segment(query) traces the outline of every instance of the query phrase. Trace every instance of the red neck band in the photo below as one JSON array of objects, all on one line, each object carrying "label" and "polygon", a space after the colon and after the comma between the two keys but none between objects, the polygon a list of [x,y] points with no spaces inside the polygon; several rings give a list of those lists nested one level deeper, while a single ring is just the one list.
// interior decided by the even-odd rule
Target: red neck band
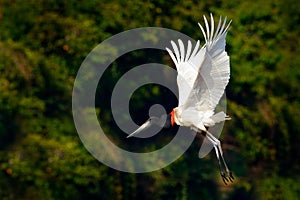
[{"label": "red neck band", "polygon": [[173,109],[170,114],[171,116],[171,125],[174,126],[175,120],[175,113],[174,109]]}]

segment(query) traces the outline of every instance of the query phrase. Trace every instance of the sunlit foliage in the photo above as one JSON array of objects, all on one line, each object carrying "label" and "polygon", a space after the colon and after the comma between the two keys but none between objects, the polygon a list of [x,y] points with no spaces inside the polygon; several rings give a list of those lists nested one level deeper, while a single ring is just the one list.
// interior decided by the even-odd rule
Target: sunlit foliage
[{"label": "sunlit foliage", "polygon": [[[160,0],[138,1],[108,0],[102,1],[43,1],[1,0],[0,5],[0,199],[297,199],[300,195],[299,185],[300,153],[298,146],[300,142],[300,59],[299,40],[300,5],[297,0],[232,1],[164,1]],[[222,136],[223,146],[228,162],[235,173],[236,181],[228,186],[224,186],[219,177],[217,165],[213,154],[201,160],[197,156],[201,141],[197,139],[186,153],[173,164],[161,170],[145,174],[131,174],[119,172],[102,165],[87,152],[77,134],[73,123],[71,109],[72,88],[76,73],[82,61],[95,46],[112,35],[134,28],[156,26],[173,29],[203,41],[197,22],[202,20],[203,13],[207,16],[211,11],[215,16],[222,15],[234,20],[227,37],[227,50],[231,59],[231,78],[227,90],[227,110],[232,120],[226,123]],[[97,97],[103,101],[96,104],[97,110],[112,138],[119,142],[121,133],[115,125],[112,118],[109,99],[113,86],[121,75],[135,66],[149,61],[173,65],[165,52],[149,50],[135,52],[118,60],[112,64],[108,75],[104,75],[104,83],[99,85]],[[168,110],[177,103],[169,100],[175,97],[165,92],[165,89],[154,85],[140,88],[132,100],[135,104],[131,106],[133,119],[140,123],[147,118],[149,105],[162,102]],[[147,148],[153,149],[159,141],[168,141],[173,137],[171,133],[154,140]]]}]

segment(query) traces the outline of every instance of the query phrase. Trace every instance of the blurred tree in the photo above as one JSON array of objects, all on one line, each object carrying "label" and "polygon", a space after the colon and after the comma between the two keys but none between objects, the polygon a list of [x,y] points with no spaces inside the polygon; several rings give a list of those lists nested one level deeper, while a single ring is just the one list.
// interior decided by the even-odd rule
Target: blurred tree
[{"label": "blurred tree", "polygon": [[[298,145],[300,141],[300,93],[299,80],[300,76],[299,37],[300,4],[296,0],[278,1],[267,0],[251,2],[234,0],[230,1],[164,1],[160,0],[136,1],[108,0],[100,1],[52,1],[39,1],[1,0],[0,6],[0,199],[200,199],[296,199],[299,195],[299,173],[300,169]],[[224,187],[219,178],[217,166],[214,158],[209,156],[201,160],[197,156],[201,142],[197,139],[183,156],[171,165],[158,171],[146,174],[131,174],[118,172],[108,168],[97,161],[85,150],[76,133],[73,123],[71,111],[71,93],[76,72],[85,57],[100,42],[117,33],[137,27],[157,26],[177,30],[203,42],[197,22],[202,20],[202,14],[209,14],[228,16],[233,22],[227,38],[227,49],[231,58],[232,74],[227,90],[228,112],[232,120],[226,123],[222,140],[225,152],[237,178],[234,184]],[[104,83],[100,83],[96,98],[101,100],[96,104],[101,119],[115,142],[121,144],[120,133],[113,120],[110,109],[110,96],[114,85],[123,74],[134,66],[149,62],[163,63],[174,67],[165,52],[152,50],[133,52],[118,59],[103,76]],[[153,84],[139,89],[132,99],[130,107],[141,112],[131,112],[133,119],[142,121],[147,117],[148,109],[153,103],[160,103],[169,109],[177,103],[169,101],[175,97],[164,88]],[[152,150],[171,140],[173,136],[171,132],[153,138],[143,150]],[[137,148],[140,143],[134,141],[124,148],[132,145]]]}]

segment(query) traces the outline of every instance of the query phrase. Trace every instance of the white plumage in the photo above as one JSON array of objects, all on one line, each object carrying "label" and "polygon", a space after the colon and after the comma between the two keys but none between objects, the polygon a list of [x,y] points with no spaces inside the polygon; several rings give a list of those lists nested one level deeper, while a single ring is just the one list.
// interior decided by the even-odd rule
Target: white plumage
[{"label": "white plumage", "polygon": [[188,40],[186,51],[183,43],[179,38],[178,45],[173,41],[171,42],[174,52],[167,48],[166,49],[174,62],[178,72],[177,81],[179,92],[179,103],[178,107],[174,109],[175,113],[175,121],[178,125],[185,126],[190,126],[194,129],[206,130],[204,126],[211,126],[226,119],[226,115],[223,111],[214,115],[214,111],[221,98],[224,93],[225,88],[229,81],[230,71],[229,57],[225,50],[225,39],[230,22],[226,25],[226,18],[222,23],[222,18],[220,18],[216,31],[214,31],[214,22],[212,14],[211,17],[211,24],[210,26],[205,16],[204,15],[205,29],[199,24],[201,30],[205,39],[205,43],[201,48],[199,39],[193,49],[191,42]]}]

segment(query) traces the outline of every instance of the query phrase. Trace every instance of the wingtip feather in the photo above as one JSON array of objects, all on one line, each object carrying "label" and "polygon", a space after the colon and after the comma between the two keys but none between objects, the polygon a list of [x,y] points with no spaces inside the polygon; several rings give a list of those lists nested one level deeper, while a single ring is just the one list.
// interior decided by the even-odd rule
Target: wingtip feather
[{"label": "wingtip feather", "polygon": [[178,39],[178,41],[180,52],[180,62],[184,62],[185,58],[185,50],[184,45],[181,39]]}]

